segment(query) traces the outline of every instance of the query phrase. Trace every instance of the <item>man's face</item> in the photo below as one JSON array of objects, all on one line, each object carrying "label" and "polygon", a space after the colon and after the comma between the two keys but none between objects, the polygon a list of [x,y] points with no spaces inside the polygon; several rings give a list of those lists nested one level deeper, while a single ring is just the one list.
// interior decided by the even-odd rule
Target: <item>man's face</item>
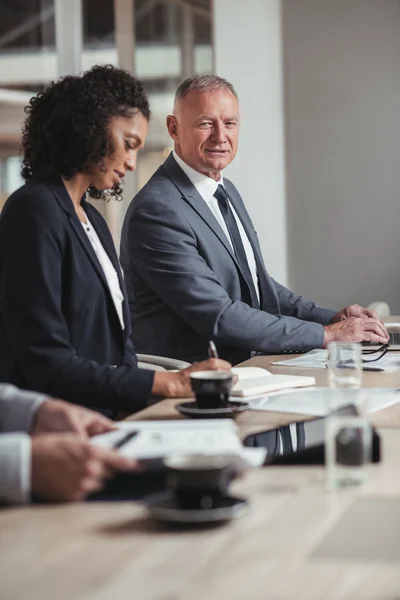
[{"label": "man's face", "polygon": [[175,143],[175,151],[192,168],[218,181],[222,170],[231,163],[237,153],[239,128],[239,106],[236,98],[228,89],[221,88],[208,92],[190,92],[179,102],[176,115],[167,117],[167,124],[168,130]]}]

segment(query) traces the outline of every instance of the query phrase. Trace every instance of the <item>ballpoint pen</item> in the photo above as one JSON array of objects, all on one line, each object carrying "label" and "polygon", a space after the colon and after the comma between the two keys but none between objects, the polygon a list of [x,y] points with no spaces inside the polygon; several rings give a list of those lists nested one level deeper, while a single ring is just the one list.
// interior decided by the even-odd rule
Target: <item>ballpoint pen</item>
[{"label": "ballpoint pen", "polygon": [[219,358],[218,355],[218,353],[214,342],[211,340],[210,342],[209,340],[208,353],[210,358]]},{"label": "ballpoint pen", "polygon": [[127,433],[113,444],[113,448],[118,449],[119,449],[132,439],[138,434],[138,431],[132,431]]}]

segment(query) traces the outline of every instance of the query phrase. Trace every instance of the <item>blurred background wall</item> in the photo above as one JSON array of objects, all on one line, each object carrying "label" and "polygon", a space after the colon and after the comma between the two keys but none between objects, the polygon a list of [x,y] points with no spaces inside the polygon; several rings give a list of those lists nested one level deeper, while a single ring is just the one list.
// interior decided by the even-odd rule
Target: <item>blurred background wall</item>
[{"label": "blurred background wall", "polygon": [[364,304],[381,299],[388,301],[392,314],[400,314],[400,237],[398,229],[400,221],[400,0],[285,0],[283,6],[284,66],[288,226],[287,232],[289,280],[295,289],[316,299],[322,304],[338,307],[357,301]]}]

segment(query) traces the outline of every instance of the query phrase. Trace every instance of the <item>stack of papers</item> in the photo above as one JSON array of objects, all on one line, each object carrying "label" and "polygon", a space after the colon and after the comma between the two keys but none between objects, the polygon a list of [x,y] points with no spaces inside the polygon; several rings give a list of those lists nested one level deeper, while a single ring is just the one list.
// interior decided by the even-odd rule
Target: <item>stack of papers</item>
[{"label": "stack of papers", "polygon": [[304,390],[292,390],[269,395],[262,398],[249,399],[250,408],[253,410],[300,414],[311,416],[327,416],[330,411],[349,404],[361,404],[360,408],[370,413],[378,411],[400,402],[400,389],[390,388],[363,388],[359,390],[343,390],[321,387]]},{"label": "stack of papers", "polygon": [[178,454],[190,455],[195,454],[212,455],[236,457],[245,466],[259,466],[263,464],[265,457],[265,448],[244,448],[238,435],[238,429],[235,423],[230,419],[195,419],[197,420],[151,421],[118,422],[118,430],[92,437],[91,442],[96,445],[108,448],[116,447],[119,441],[130,432],[138,432],[135,436],[119,448],[119,452],[125,456],[142,460],[163,458]]},{"label": "stack of papers", "polygon": [[[276,361],[271,364],[283,366],[291,366],[299,368],[327,368],[328,358],[328,351],[323,349],[317,349],[297,357],[282,361]],[[377,360],[370,362],[374,357],[374,355],[364,355],[363,358],[367,361],[362,364],[366,370],[373,370],[391,372],[400,371],[400,353],[396,351],[393,352],[389,351],[389,352]]]},{"label": "stack of papers", "polygon": [[292,366],[300,368],[327,368],[328,356],[328,351],[321,349],[317,349],[290,359],[284,360],[278,360],[273,362],[272,365],[285,366]]}]

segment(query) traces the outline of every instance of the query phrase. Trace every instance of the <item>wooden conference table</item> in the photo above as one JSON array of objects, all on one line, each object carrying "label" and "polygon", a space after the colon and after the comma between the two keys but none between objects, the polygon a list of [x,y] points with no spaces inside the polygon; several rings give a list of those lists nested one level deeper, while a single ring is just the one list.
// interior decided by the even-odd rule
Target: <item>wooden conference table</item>
[{"label": "wooden conference table", "polygon": [[[197,529],[168,529],[148,519],[145,508],[137,502],[89,503],[60,506],[35,506],[0,510],[0,598],[18,600],[170,600],[284,600],[294,598],[308,600],[400,600],[400,409],[398,405],[373,415],[372,420],[380,429],[383,445],[383,462],[370,467],[370,481],[365,487],[328,493],[324,490],[324,467],[271,467],[250,472],[232,486],[233,493],[249,497],[249,512],[239,520],[216,527]],[[242,435],[293,421],[296,415],[248,412],[240,415],[237,420]],[[180,418],[174,408],[175,400],[165,400],[135,415],[133,419]],[[365,373],[364,386],[400,387],[400,374]],[[274,357],[256,357],[246,363],[270,368],[273,372],[284,372],[284,367],[269,367]],[[316,371],[317,384],[324,385],[326,373]],[[290,373],[302,374],[301,370],[290,369]]]},{"label": "wooden conference table", "polygon": [[[304,415],[274,412],[246,411],[236,416],[235,421],[239,427],[241,437],[243,438],[247,435],[262,430],[273,429],[279,426],[307,419]],[[296,375],[315,376],[317,386],[327,386],[327,370],[321,369],[303,369],[283,366],[289,357],[280,355],[271,355],[267,356],[256,356],[239,366],[258,366],[277,374],[287,373]],[[176,404],[185,401],[181,399],[167,399],[153,405],[146,409],[128,418],[128,420],[173,419],[180,419],[184,418],[175,408]],[[367,388],[374,387],[400,388],[400,372],[385,373],[381,372],[364,372],[362,386]],[[371,421],[376,427],[387,428],[400,428],[400,403],[371,415]],[[282,366],[272,365],[277,360],[282,361]]]}]

